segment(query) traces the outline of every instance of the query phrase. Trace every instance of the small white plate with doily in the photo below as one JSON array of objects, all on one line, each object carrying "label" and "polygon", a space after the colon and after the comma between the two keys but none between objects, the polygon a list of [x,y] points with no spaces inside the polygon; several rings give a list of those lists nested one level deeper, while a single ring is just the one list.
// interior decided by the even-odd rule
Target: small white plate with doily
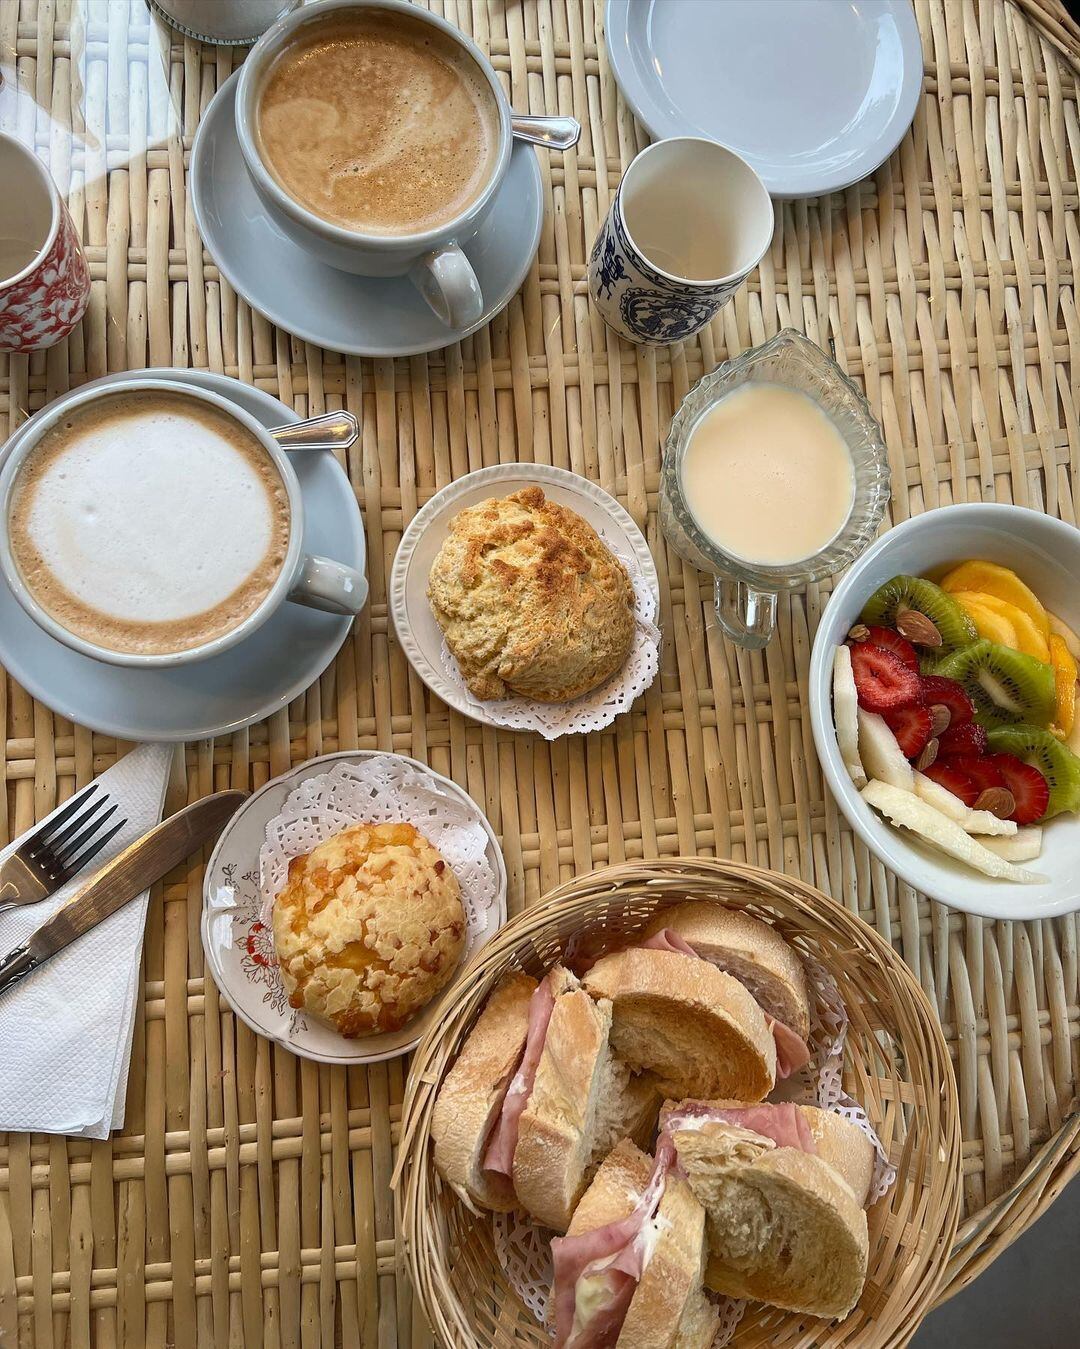
[{"label": "small white plate with doily", "polygon": [[[445,852],[455,844],[446,829],[455,821],[464,832],[480,830],[484,838],[465,871],[456,868],[469,927],[459,971],[506,921],[506,868],[497,837],[477,804],[455,783],[412,758],[375,751],[344,751],[314,759],[262,787],[234,815],[219,839],[206,870],[201,931],[206,958],[217,987],[232,1008],[255,1032],[303,1057],[330,1064],[361,1064],[393,1058],[414,1048],[435,1018],[452,982],[402,1029],[352,1040],[290,1006],[278,971],[271,929],[267,926],[260,863],[270,861],[268,829],[280,843],[283,822],[300,817],[314,801],[321,821],[295,833],[297,851],[305,851],[323,837],[360,820],[409,822]],[[341,812],[341,800],[355,801],[361,783],[368,798],[361,813]],[[341,796],[342,780],[352,796]]]},{"label": "small white plate with doily", "polygon": [[[553,466],[515,463],[498,465],[474,471],[443,488],[415,516],[404,533],[395,556],[388,591],[389,609],[399,642],[417,674],[437,696],[464,715],[496,727],[537,732],[550,741],[564,734],[588,733],[608,725],[651,685],[659,669],[659,585],[654,562],[645,538],[629,514],[606,490],[577,474]],[[504,496],[538,484],[549,499],[572,510],[589,523],[627,570],[634,588],[637,625],[634,644],[626,663],[605,685],[568,703],[546,704],[520,698],[483,702],[471,695],[446,644],[427,597],[428,576],[435,557],[449,533],[450,522],[459,512],[485,499]]]}]

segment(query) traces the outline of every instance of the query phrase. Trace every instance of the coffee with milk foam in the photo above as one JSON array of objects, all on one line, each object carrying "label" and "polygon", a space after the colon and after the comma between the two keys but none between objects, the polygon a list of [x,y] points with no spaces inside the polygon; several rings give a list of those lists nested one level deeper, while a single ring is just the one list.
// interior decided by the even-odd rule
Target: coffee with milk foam
[{"label": "coffee with milk foam", "polygon": [[16,479],[8,525],[13,558],[26,587],[46,612],[68,631],[106,650],[149,656],[190,650],[229,633],[259,607],[278,579],[290,542],[290,507],[285,483],[260,441],[225,412],[184,395],[151,390],[119,394],[76,408],[49,430],[29,455]]},{"label": "coffee with milk foam", "polygon": [[334,225],[368,234],[407,235],[434,229],[462,214],[483,191],[496,167],[500,140],[500,111],[494,94],[473,58],[444,32],[402,11],[337,10],[301,26],[293,39],[274,60],[259,94],[256,137],[261,160],[283,189],[304,207]]}]

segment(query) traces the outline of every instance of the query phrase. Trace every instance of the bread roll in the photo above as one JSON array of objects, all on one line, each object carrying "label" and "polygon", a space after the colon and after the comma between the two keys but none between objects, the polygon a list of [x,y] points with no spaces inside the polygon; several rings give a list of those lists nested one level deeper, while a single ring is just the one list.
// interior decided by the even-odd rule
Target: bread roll
[{"label": "bread roll", "polygon": [[569,509],[547,499],[535,485],[503,498],[490,498],[464,510],[450,521],[450,532],[436,556],[429,575],[427,597],[470,692],[482,701],[516,696],[544,702],[571,701],[605,682],[622,667],[630,651],[635,628],[633,590],[625,569],[586,521]]}]

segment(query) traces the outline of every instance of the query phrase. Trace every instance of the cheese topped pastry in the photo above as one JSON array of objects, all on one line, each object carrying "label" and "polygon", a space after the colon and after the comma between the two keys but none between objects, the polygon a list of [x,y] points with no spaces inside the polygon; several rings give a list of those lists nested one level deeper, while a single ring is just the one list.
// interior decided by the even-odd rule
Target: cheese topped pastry
[{"label": "cheese topped pastry", "polygon": [[291,861],[286,884],[274,902],[272,933],[289,1004],[336,1028],[343,1036],[354,1037],[399,1029],[451,980],[465,946],[466,920],[457,879],[436,848],[410,824],[357,824]]}]

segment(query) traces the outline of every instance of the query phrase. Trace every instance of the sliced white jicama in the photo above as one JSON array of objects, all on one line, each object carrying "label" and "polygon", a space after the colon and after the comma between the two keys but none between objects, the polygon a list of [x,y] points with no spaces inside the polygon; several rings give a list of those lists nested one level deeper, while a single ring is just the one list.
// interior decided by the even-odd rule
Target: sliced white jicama
[{"label": "sliced white jicama", "polygon": [[1017,827],[1014,821],[1001,819],[988,811],[971,809],[959,798],[938,783],[921,773],[914,772],[914,789],[917,796],[929,805],[956,822],[970,834],[1010,837],[1016,834]]},{"label": "sliced white jicama", "polygon": [[857,714],[859,755],[864,769],[868,777],[909,793],[914,791],[913,771],[891,730],[880,715],[859,708]]},{"label": "sliced white jicama", "polygon": [[961,826],[913,794],[872,779],[862,791],[863,798],[897,825],[910,830],[941,851],[989,876],[1020,883],[1043,883],[1047,878],[1018,867],[999,857],[970,836]]},{"label": "sliced white jicama", "polygon": [[845,767],[857,788],[863,787],[868,779],[859,755],[859,736],[857,691],[854,679],[850,651],[846,644],[836,647],[833,675],[833,703],[835,727],[838,745]]},{"label": "sliced white jicama", "polygon": [[1009,862],[1016,863],[1028,861],[1038,858],[1041,852],[1042,842],[1042,828],[1032,826],[1021,829],[1012,837],[990,838],[985,840],[985,846],[998,856]]}]

